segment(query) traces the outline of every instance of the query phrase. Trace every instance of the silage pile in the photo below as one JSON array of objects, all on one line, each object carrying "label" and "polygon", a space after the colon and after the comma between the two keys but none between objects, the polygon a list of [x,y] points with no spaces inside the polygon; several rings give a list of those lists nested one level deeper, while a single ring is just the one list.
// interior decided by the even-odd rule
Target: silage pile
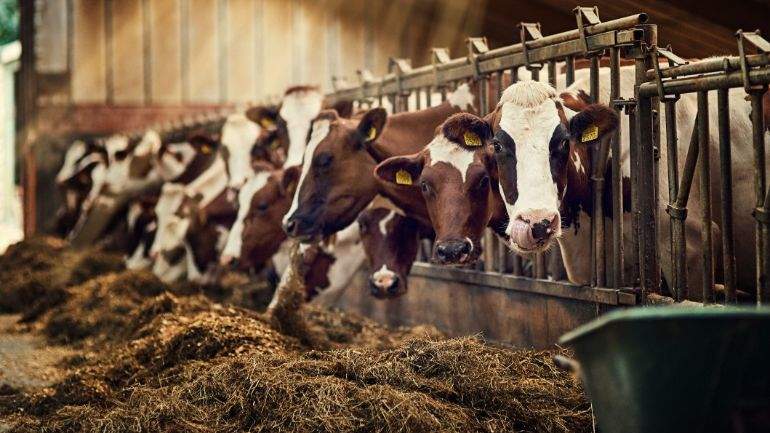
[{"label": "silage pile", "polygon": [[11,417],[17,423],[11,431],[94,432],[154,431],[227,432],[241,431],[290,432],[489,431],[578,432],[591,430],[589,406],[574,377],[554,367],[553,352],[516,351],[492,346],[474,338],[444,339],[429,327],[389,329],[353,315],[308,307],[307,315],[311,330],[324,338],[324,351],[310,345],[304,339],[278,333],[259,312],[214,302],[203,292],[163,284],[149,274],[125,271],[103,275],[78,285],[66,287],[60,301],[46,309],[40,309],[30,326],[44,333],[50,341],[77,344],[83,354],[68,360],[69,376],[53,387],[27,394],[19,393],[0,397],[0,416]]}]

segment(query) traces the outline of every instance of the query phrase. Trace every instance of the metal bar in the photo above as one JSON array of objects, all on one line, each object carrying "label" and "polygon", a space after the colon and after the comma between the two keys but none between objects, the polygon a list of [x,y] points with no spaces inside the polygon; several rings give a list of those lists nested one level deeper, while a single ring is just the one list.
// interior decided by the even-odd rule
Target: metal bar
[{"label": "metal bar", "polygon": [[557,71],[556,73],[557,65],[556,60],[549,60],[547,66],[548,64],[547,74],[548,72],[548,79],[549,83],[552,87],[556,88],[557,84]]},{"label": "metal bar", "polygon": [[[612,195],[613,217],[612,223],[613,229],[613,252],[612,257],[613,287],[617,289],[623,285],[625,280],[624,273],[623,217],[623,179],[621,167],[621,128],[617,127],[611,143],[612,161],[612,181],[611,185]],[[609,52],[610,60],[610,100],[614,102],[620,98],[620,50],[616,47],[612,47]]]},{"label": "metal bar", "polygon": [[560,298],[579,300],[608,305],[633,305],[637,303],[634,295],[625,291],[602,288],[593,288],[566,283],[543,280],[533,280],[529,278],[488,272],[481,272],[463,269],[443,267],[437,267],[422,263],[415,263],[412,267],[410,275],[427,278],[451,281],[467,284],[499,288],[503,290],[511,290],[519,292],[530,293]]},{"label": "metal bar", "polygon": [[[676,100],[666,100],[664,106],[666,133],[669,196],[669,206],[675,205],[679,188],[678,161],[678,135],[676,121]],[[671,288],[675,298],[680,301],[684,299],[682,295],[686,289],[681,284],[681,279],[679,274],[678,257],[675,253],[676,249],[676,245],[679,241],[678,236],[683,236],[681,227],[674,227],[678,224],[672,214],[671,219],[670,233],[671,253],[672,273],[672,277]]]},{"label": "metal bar", "polygon": [[[667,95],[714,90],[721,88],[728,88],[743,87],[743,77],[740,71],[723,74],[715,74],[701,77],[677,79],[665,81],[661,84],[665,94]],[[759,84],[770,83],[770,68],[762,68],[749,71],[750,84],[755,85]],[[652,82],[641,85],[639,89],[639,93],[642,97],[658,95],[658,87],[656,83]]]},{"label": "metal bar", "polygon": [[574,56],[567,56],[565,60],[566,70],[566,85],[569,86],[573,84],[575,80],[575,71]]},{"label": "metal bar", "polygon": [[731,159],[730,125],[729,110],[729,89],[719,89],[717,93],[719,146],[721,183],[722,241],[724,272],[725,303],[736,303],[736,266],[734,250],[733,215],[733,205]]},{"label": "metal bar", "polygon": [[767,224],[762,222],[762,213],[767,210],[764,205],[766,182],[765,151],[762,98],[764,91],[758,90],[750,93],[751,105],[751,116],[753,136],[755,173],[755,193],[757,210],[755,210],[756,228],[755,238],[756,250],[756,270],[757,304],[762,305],[770,304],[770,288],[767,279],[767,271],[764,265],[768,252],[765,233],[767,229]]},{"label": "metal bar", "polygon": [[[660,275],[656,248],[657,236],[654,205],[655,201],[655,187],[649,182],[640,182],[639,201],[640,271],[642,295],[642,299],[646,299],[646,295],[650,293],[659,293]],[[654,173],[654,148],[652,102],[652,98],[639,98],[637,113],[637,130],[639,150],[639,174],[642,179],[653,179]]]},{"label": "metal bar", "polygon": [[523,268],[522,257],[517,254],[512,254],[512,268],[511,273],[516,276],[521,276],[523,271]]},{"label": "metal bar", "polygon": [[[694,62],[684,65],[661,69],[660,73],[661,78],[671,78],[681,76],[704,74],[715,72],[723,72],[726,70],[740,70],[740,57],[736,56],[730,56],[726,57],[718,57]],[[770,57],[764,54],[746,55],[748,67],[764,66],[770,64]],[[649,80],[656,79],[655,70],[648,70],[645,77]]]},{"label": "metal bar", "polygon": [[[589,148],[589,156],[593,170],[591,181],[591,192],[594,204],[593,215],[591,219],[591,246],[590,250],[591,270],[591,286],[604,286],[604,276],[600,277],[598,273],[603,273],[604,269],[604,245],[603,240],[604,232],[603,227],[598,227],[603,224],[603,219],[601,190],[603,186],[598,184],[603,182],[603,174],[597,175],[599,163],[598,149],[594,145]],[[592,56],[590,60],[589,83],[589,89],[590,95],[593,101],[598,101],[599,85],[599,60],[598,56]]]},{"label": "metal bar", "polygon": [[539,81],[540,77],[540,68],[536,67],[534,67],[530,69],[531,75],[531,79],[534,81]]},{"label": "metal bar", "polygon": [[534,277],[538,279],[545,279],[547,276],[546,272],[545,259],[545,253],[537,253],[534,258]]},{"label": "metal bar", "polygon": [[698,111],[698,134],[700,171],[699,169],[700,185],[701,216],[702,254],[702,300],[704,304],[713,302],[714,291],[712,249],[711,204],[709,145],[708,92],[702,91],[697,93]]}]

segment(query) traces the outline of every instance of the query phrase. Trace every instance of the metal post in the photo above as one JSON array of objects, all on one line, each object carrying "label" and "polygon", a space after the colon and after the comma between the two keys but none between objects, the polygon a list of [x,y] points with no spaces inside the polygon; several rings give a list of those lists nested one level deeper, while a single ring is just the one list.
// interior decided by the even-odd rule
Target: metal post
[{"label": "metal post", "polygon": [[[646,299],[647,293],[659,293],[660,271],[658,264],[656,243],[657,239],[656,233],[654,185],[649,182],[639,181],[638,186],[640,187],[638,195],[639,203],[639,217],[640,271],[642,298]],[[637,123],[639,171],[640,179],[652,179],[654,175],[654,151],[652,101],[649,97],[638,98]]]},{"label": "metal post", "polygon": [[[676,202],[679,188],[678,163],[678,135],[676,121],[676,99],[664,101],[664,110],[666,129],[667,156],[669,193],[669,206],[673,206]],[[682,287],[679,272],[677,249],[676,245],[679,241],[678,236],[683,236],[683,229],[677,225],[684,222],[677,220],[671,214],[670,232],[672,273],[671,289],[675,298],[680,301],[684,299],[683,294],[686,288]]]},{"label": "metal post", "polygon": [[556,66],[557,68],[556,60],[549,60],[548,63],[548,70],[547,68],[548,78],[549,83],[552,87],[556,88],[557,84],[557,79]]},{"label": "metal post", "polygon": [[687,205],[699,155],[698,122],[696,117],[692,130],[681,181],[674,204],[669,206],[667,211],[671,217],[673,244],[674,287],[679,299],[687,299],[687,291],[686,238],[683,226],[687,216]]},{"label": "metal post", "polygon": [[765,151],[762,98],[765,89],[755,90],[750,93],[751,105],[751,116],[753,135],[755,166],[755,185],[756,207],[754,214],[756,221],[756,232],[755,236],[756,252],[756,269],[757,303],[761,305],[770,303],[770,288],[767,279],[767,271],[765,263],[768,245],[765,233],[768,231],[767,208],[765,208],[766,180]]},{"label": "metal post", "polygon": [[565,59],[566,69],[566,85],[569,86],[573,84],[575,80],[575,73],[574,56],[569,56]]},{"label": "metal post", "polygon": [[698,138],[700,154],[699,158],[700,166],[699,174],[700,178],[701,219],[702,251],[702,295],[704,304],[714,302],[712,246],[711,203],[709,145],[708,94],[705,90],[697,93],[698,111]]},{"label": "metal post", "polygon": [[[625,284],[624,270],[623,220],[623,179],[621,167],[621,128],[618,127],[612,139],[611,145],[612,157],[612,181],[611,185],[612,193],[613,219],[613,286],[616,290]],[[610,90],[610,98],[612,102],[617,101],[620,97],[620,49],[613,46],[610,50],[610,71],[611,75]],[[619,110],[614,106],[619,115]]]},{"label": "metal post", "polygon": [[721,226],[724,269],[724,276],[725,298],[726,303],[736,303],[736,266],[734,250],[733,215],[732,175],[731,170],[731,155],[729,107],[729,89],[724,89],[717,90],[719,143],[721,184],[722,212],[722,228]]}]

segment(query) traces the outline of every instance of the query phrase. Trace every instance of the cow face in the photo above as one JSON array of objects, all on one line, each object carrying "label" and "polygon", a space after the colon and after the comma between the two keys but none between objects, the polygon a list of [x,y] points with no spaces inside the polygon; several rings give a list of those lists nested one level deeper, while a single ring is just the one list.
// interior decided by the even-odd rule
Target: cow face
[{"label": "cow face", "polygon": [[240,188],[248,179],[254,175],[254,170],[251,164],[251,159],[252,149],[259,134],[261,128],[242,114],[234,114],[229,116],[222,128],[222,135],[221,139],[223,150],[226,150],[226,161],[229,178],[228,187],[235,189]]},{"label": "cow face", "polygon": [[218,137],[196,132],[192,134],[186,142],[169,143],[165,142],[161,144],[157,156],[157,163],[158,171],[162,179],[167,182],[177,182],[188,183],[204,170],[215,159],[219,144]]},{"label": "cow face", "polygon": [[184,186],[176,184],[166,183],[162,188],[158,201],[154,209],[156,221],[156,232],[150,250],[150,255],[153,260],[153,273],[165,281],[173,281],[184,273],[185,266],[184,261],[186,254],[183,240],[190,222],[178,216],[177,212],[185,197]]},{"label": "cow face", "polygon": [[290,205],[299,175],[300,167],[294,166],[286,169],[259,173],[255,179],[251,194],[239,194],[240,209],[239,218],[234,227],[222,260],[227,263],[233,257],[239,257],[239,267],[244,270],[249,269],[259,271],[278,250],[282,242],[286,239],[286,235],[282,228],[282,219]]},{"label": "cow face", "polygon": [[127,251],[132,251],[130,255],[126,257],[126,268],[133,270],[148,269],[152,264],[150,257],[150,250],[156,234],[157,223],[154,209],[158,198],[157,196],[148,196],[132,202],[127,213],[127,225],[129,242]]},{"label": "cow face", "polygon": [[[505,233],[510,236],[510,247],[520,253],[544,252],[561,233],[563,218],[573,211],[564,200],[569,185],[586,185],[590,168],[586,145],[599,141],[615,130],[618,123],[617,115],[606,106],[578,101],[575,94],[568,91],[557,97],[553,88],[546,84],[534,81],[522,81],[511,86],[504,92],[495,114],[496,134],[492,142],[509,222]],[[587,190],[579,192],[571,191],[571,194],[589,194]],[[576,181],[576,177],[584,177],[583,182]],[[581,92],[579,98],[586,98]]]},{"label": "cow face", "polygon": [[371,174],[376,162],[367,149],[379,136],[385,124],[387,113],[382,109],[378,108],[368,111],[359,121],[340,118],[334,110],[324,111],[313,121],[309,141],[304,154],[298,188],[293,198],[291,207],[284,220],[284,227],[289,235],[305,239],[329,235],[351,224],[357,216],[374,197],[377,191],[377,183]]},{"label": "cow face", "polygon": [[443,264],[467,264],[476,260],[481,252],[480,239],[490,219],[490,194],[494,193],[489,174],[492,158],[485,145],[491,137],[491,128],[482,118],[466,113],[452,115],[439,129],[436,136],[422,151],[414,155],[393,157],[382,162],[375,170],[376,176],[381,180],[422,194],[436,235],[432,261]]},{"label": "cow face", "polygon": [[160,146],[160,138],[156,131],[149,130],[142,137],[132,138],[122,135],[115,135],[108,138],[104,144],[107,155],[107,169],[105,175],[105,185],[108,192],[115,194],[122,192],[134,182],[144,180],[152,168],[152,156]]},{"label": "cow face", "polygon": [[367,280],[371,294],[378,298],[394,298],[402,295],[408,291],[408,285],[407,276],[416,257],[419,245],[418,226],[416,221],[403,215],[399,210],[392,208],[377,207],[367,209],[360,214],[357,220],[359,225],[361,238],[368,261],[372,272]]}]

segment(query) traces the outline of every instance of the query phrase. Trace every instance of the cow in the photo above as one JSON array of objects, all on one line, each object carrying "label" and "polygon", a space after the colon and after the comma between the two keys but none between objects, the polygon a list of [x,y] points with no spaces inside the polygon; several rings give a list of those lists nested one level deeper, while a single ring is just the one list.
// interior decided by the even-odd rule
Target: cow
[{"label": "cow", "polygon": [[237,190],[251,177],[255,174],[252,162],[252,157],[253,149],[262,129],[259,125],[251,120],[244,113],[236,113],[228,116],[222,128],[221,135],[222,150],[224,154],[229,178],[228,187]]},{"label": "cow", "polygon": [[[303,159],[298,188],[293,198],[291,208],[284,218],[284,227],[290,236],[305,239],[326,237],[351,224],[362,210],[380,193],[391,198],[374,177],[373,170],[378,163],[391,156],[409,154],[418,151],[433,138],[436,127],[452,114],[472,107],[473,97],[467,85],[462,85],[440,105],[415,112],[401,113],[390,116],[381,108],[371,109],[359,118],[349,119],[340,118],[334,110],[323,111],[313,121]],[[394,202],[408,213],[426,216],[424,205],[419,197],[417,202]],[[423,217],[423,223],[430,225],[429,221]]]},{"label": "cow", "polygon": [[[229,180],[224,159],[219,151],[219,143],[216,137],[195,132],[187,141],[179,143],[162,143],[158,153],[158,172],[166,180],[156,209],[157,231],[150,253],[155,259],[154,272],[164,280],[173,280],[186,274],[188,279],[208,283],[214,276],[211,264],[215,264],[235,215],[235,193],[227,187]],[[184,259],[184,270],[179,263]]]},{"label": "cow", "polygon": [[[588,284],[590,280],[590,221],[593,205],[589,185],[592,167],[587,148],[596,144],[620,127],[623,139],[621,152],[622,176],[629,176],[628,148],[629,140],[627,119],[621,119],[605,105],[608,100],[608,89],[603,89],[598,103],[592,103],[586,95],[588,71],[576,71],[576,83],[559,93],[547,84],[535,82],[519,82],[506,89],[495,111],[488,118],[495,132],[493,146],[506,208],[510,221],[506,229],[512,250],[526,254],[544,251],[554,242],[559,243],[569,280],[576,284]],[[729,91],[733,156],[734,231],[736,239],[752,239],[754,223],[751,217],[753,202],[751,125],[748,116],[750,109],[739,89]],[[696,173],[689,200],[689,215],[686,224],[688,282],[690,287],[699,287],[701,283],[700,218],[700,190]],[[677,105],[677,128],[680,133],[680,143],[688,143],[697,111],[695,94],[685,94]],[[736,249],[736,256],[739,287],[754,287],[754,244]],[[664,281],[671,284],[672,262],[669,235],[670,224],[668,218],[660,218],[657,235]],[[634,68],[622,67],[621,72],[621,96],[630,97],[633,90]],[[711,167],[718,167],[717,121],[710,123]],[[668,202],[668,176],[659,176],[660,201],[659,215],[665,215],[665,206]],[[711,177],[712,209],[719,209],[721,200],[719,175]],[[624,242],[630,242],[631,223],[629,213],[624,213]],[[666,146],[661,146],[659,166],[666,167],[668,158]],[[713,264],[721,263],[720,243],[715,241]],[[683,163],[688,147],[680,145],[678,149],[678,162]],[[721,212],[712,211],[715,228],[721,224]],[[717,104],[713,100],[710,104],[710,117],[716,117]],[[602,67],[599,78],[608,79],[609,71]],[[661,135],[665,136],[666,124],[661,122]],[[619,217],[606,212],[609,218]]]},{"label": "cow", "polygon": [[371,294],[378,299],[396,298],[408,292],[408,274],[417,255],[421,238],[430,232],[430,228],[422,226],[414,219],[405,215],[402,210],[383,197],[378,197],[357,218],[363,249],[369,265],[370,272],[367,283]]},{"label": "cow", "polygon": [[438,264],[467,265],[476,261],[481,253],[481,240],[484,230],[488,225],[503,235],[502,228],[507,221],[507,215],[500,199],[496,180],[489,174],[494,172],[494,158],[487,145],[492,136],[490,126],[482,119],[470,113],[458,113],[450,117],[441,125],[433,139],[421,150],[415,154],[391,157],[379,164],[374,171],[379,180],[386,182],[392,187],[401,189],[406,194],[416,195],[424,200],[430,220],[436,236],[432,260]]},{"label": "cow", "polygon": [[55,230],[58,235],[66,237],[75,226],[83,209],[89,206],[88,201],[92,201],[98,193],[104,180],[104,174],[106,169],[107,157],[104,148],[98,145],[95,140],[75,140],[66,152],[64,160],[55,180],[58,188],[64,197],[64,201],[57,212]]}]

